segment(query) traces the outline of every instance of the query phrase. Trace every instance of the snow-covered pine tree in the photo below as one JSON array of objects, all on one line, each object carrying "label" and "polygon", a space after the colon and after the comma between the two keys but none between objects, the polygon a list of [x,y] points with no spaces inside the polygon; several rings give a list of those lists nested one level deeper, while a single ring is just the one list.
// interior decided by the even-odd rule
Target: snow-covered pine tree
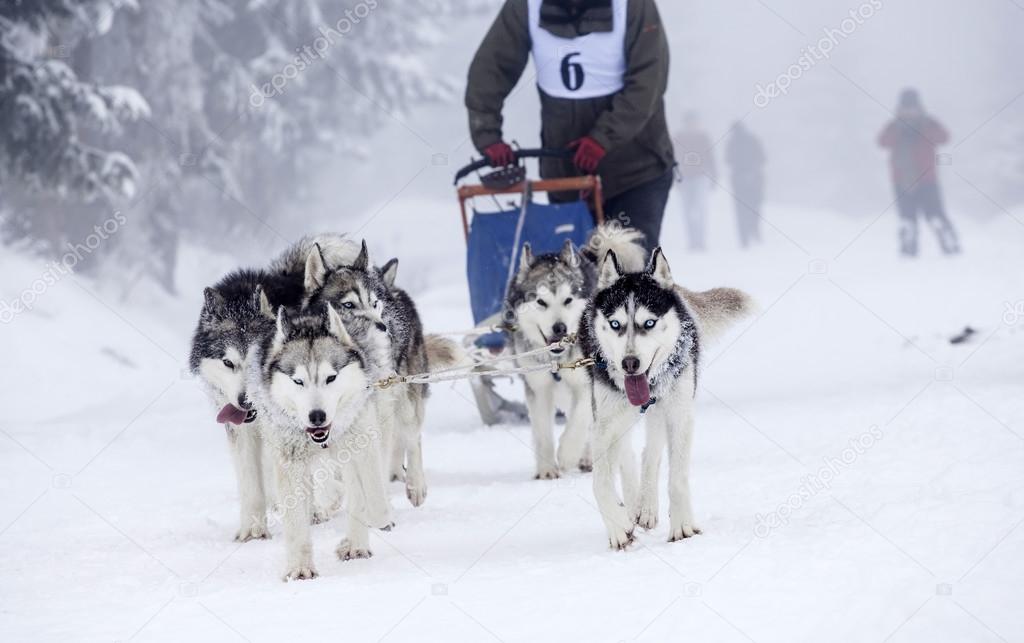
[{"label": "snow-covered pine tree", "polygon": [[[68,62],[70,40],[97,35],[109,28],[114,12],[132,0],[36,0],[32,2],[0,2],[0,185],[9,196],[25,192],[52,194],[62,199],[92,201],[103,198],[129,197],[136,191],[137,169],[127,154],[88,143],[90,132],[119,133],[123,124],[147,113],[148,105],[135,90],[119,85],[98,85],[80,79]],[[38,234],[50,226],[19,221],[21,230]],[[48,242],[60,241],[59,230],[50,230]]]}]

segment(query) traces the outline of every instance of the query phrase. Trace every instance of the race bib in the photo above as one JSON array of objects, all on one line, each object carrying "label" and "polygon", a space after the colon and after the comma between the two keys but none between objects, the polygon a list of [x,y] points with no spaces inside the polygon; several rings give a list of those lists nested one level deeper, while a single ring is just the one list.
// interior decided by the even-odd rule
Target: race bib
[{"label": "race bib", "polygon": [[613,0],[613,28],[612,32],[592,33],[574,38],[560,38],[540,27],[540,8],[543,0],[528,0],[530,36],[538,86],[545,93],[554,97],[583,100],[614,94],[623,88],[626,69],[625,46],[625,32],[627,0]]}]

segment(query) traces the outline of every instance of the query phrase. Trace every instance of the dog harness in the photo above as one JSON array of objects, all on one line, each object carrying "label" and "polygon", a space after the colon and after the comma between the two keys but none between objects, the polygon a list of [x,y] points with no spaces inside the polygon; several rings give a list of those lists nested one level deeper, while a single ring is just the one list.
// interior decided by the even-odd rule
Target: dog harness
[{"label": "dog harness", "polygon": [[625,42],[627,0],[612,0],[612,32],[595,32],[573,38],[559,38],[540,26],[540,11],[543,0],[528,0],[528,22],[538,86],[547,95],[559,98],[582,100],[611,95],[623,89],[626,69]]}]

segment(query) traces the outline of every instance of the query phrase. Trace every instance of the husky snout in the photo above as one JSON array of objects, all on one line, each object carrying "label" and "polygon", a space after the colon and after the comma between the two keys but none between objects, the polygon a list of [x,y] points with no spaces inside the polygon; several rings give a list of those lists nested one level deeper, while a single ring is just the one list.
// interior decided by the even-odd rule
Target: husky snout
[{"label": "husky snout", "polygon": [[633,375],[637,374],[641,367],[641,363],[638,357],[634,356],[627,356],[623,358],[621,365],[627,375]]},{"label": "husky snout", "polygon": [[325,411],[318,409],[314,409],[308,414],[309,422],[311,427],[319,427],[326,423],[327,417]]}]

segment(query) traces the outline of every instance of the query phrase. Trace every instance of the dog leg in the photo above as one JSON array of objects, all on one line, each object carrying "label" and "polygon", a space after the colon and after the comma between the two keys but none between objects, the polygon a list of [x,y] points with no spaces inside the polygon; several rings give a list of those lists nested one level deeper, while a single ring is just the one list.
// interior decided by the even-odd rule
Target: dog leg
[{"label": "dog leg", "polygon": [[311,504],[307,487],[309,482],[309,467],[307,462],[299,460],[289,460],[279,457],[276,466],[279,496],[286,549],[286,569],[284,580],[314,579],[318,574],[313,564],[312,543],[310,526],[311,514]]},{"label": "dog leg", "polygon": [[633,524],[619,500],[615,487],[615,474],[619,467],[619,452],[620,438],[625,439],[622,435],[615,431],[606,419],[598,419],[593,440],[594,455],[593,470],[593,487],[596,501],[608,532],[610,546],[614,549],[621,550],[626,548],[634,541]]},{"label": "dog leg", "polygon": [[394,525],[381,460],[384,454],[381,433],[373,431],[361,431],[352,429],[352,437],[351,460],[354,472],[353,477],[363,501],[363,513],[360,517],[369,527],[388,529]]},{"label": "dog leg", "polygon": [[636,523],[631,519],[639,513],[639,488],[640,480],[635,453],[629,435],[625,433],[618,442],[618,459],[620,475],[620,484],[623,497],[623,503],[630,518],[630,526]]},{"label": "dog leg", "polygon": [[410,437],[407,443],[409,463],[406,485],[407,497],[414,508],[422,505],[427,495],[427,489],[423,464],[422,441],[420,436],[416,434],[415,438]]},{"label": "dog leg", "polygon": [[[555,460],[555,455],[553,435],[553,417],[555,412],[554,403],[553,388],[547,381],[537,382],[537,386],[532,385],[538,378],[529,376],[526,381],[526,397],[533,436],[536,464],[536,479],[555,479],[559,477],[558,467]],[[545,373],[539,374],[550,380],[550,376]]]},{"label": "dog leg", "polygon": [[588,471],[591,465],[588,457],[586,463],[583,458],[587,441],[589,428],[592,421],[591,399],[589,393],[589,386],[584,390],[572,390],[572,408],[559,443],[558,454],[558,463],[561,470],[566,471],[578,467],[583,471]]},{"label": "dog leg", "polygon": [[402,425],[404,433],[403,437],[408,459],[408,467],[406,479],[406,489],[407,497],[414,508],[422,505],[427,495],[427,487],[423,462],[422,439],[422,427],[425,407],[422,394],[416,400],[410,399],[406,400],[406,410],[412,412],[403,414]]},{"label": "dog leg", "polygon": [[654,415],[654,410],[648,414],[647,423],[646,441],[642,456],[639,510],[635,517],[636,523],[643,528],[649,530],[657,527],[659,505],[658,492],[658,482],[661,460],[665,449],[667,428],[663,417]]},{"label": "dog leg", "polygon": [[240,519],[239,528],[235,536],[235,541],[244,542],[255,539],[265,539],[270,537],[267,525],[267,506],[263,478],[263,443],[261,435],[256,426],[251,424],[234,427],[229,437],[235,468],[240,504]]},{"label": "dog leg", "polygon": [[338,466],[330,457],[316,457],[314,461],[313,478],[313,496],[314,502],[311,523],[315,525],[329,521],[341,508],[344,494],[342,484],[338,481],[336,473]]},{"label": "dog leg", "polygon": [[[360,486],[356,483],[349,486],[346,494],[348,498],[348,525],[346,537],[342,539],[336,549],[336,554],[340,560],[345,561],[362,558],[371,558],[372,554],[369,543],[369,533],[368,526],[363,517],[366,513],[366,498]],[[354,481],[359,477],[353,465],[346,473],[352,473],[348,477]]]},{"label": "dog leg", "polygon": [[398,400],[394,399],[392,392],[380,393],[377,402],[379,420],[383,437],[383,447],[382,452],[388,467],[388,477],[390,481],[405,481],[405,441],[399,426],[397,407]]},{"label": "dog leg", "polygon": [[691,503],[689,477],[690,460],[694,423],[692,399],[688,399],[678,408],[673,409],[668,419],[669,467],[669,478],[670,526],[669,541],[673,542],[701,533],[701,529],[695,524]]}]

